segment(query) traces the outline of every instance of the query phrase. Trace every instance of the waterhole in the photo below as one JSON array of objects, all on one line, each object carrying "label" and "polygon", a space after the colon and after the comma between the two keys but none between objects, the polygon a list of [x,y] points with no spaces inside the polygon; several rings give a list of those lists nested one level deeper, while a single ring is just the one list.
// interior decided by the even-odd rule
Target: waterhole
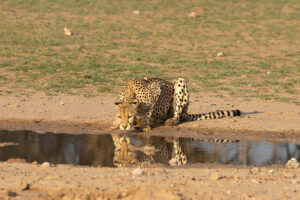
[{"label": "waterhole", "polygon": [[[141,164],[145,161],[154,164],[155,162],[169,164],[169,162],[180,148],[187,159],[187,164],[206,163],[217,163],[237,165],[257,165],[284,164],[291,158],[295,157],[298,161],[300,157],[300,145],[295,143],[286,142],[276,143],[272,144],[264,141],[249,141],[245,140],[221,142],[219,138],[219,142],[204,141],[197,138],[174,138],[159,136],[144,136],[140,134],[118,135],[105,134],[97,135],[82,134],[80,135],[47,133],[41,134],[28,131],[19,131],[15,132],[5,131],[0,131],[0,160],[5,161],[12,158],[19,158],[24,159],[28,162],[36,161],[41,163],[46,161],[55,164],[64,164],[85,165],[115,167],[115,163],[136,165]],[[213,138],[205,140],[215,140]]]}]

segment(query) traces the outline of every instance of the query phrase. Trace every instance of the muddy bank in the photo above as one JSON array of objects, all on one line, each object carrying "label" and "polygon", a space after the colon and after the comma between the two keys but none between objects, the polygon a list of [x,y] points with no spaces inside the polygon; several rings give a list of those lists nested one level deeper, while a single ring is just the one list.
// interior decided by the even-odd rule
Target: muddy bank
[{"label": "muddy bank", "polygon": [[[211,138],[228,139],[237,140],[244,139],[248,140],[255,141],[263,140],[273,142],[288,141],[298,143],[300,143],[300,132],[292,130],[278,131],[263,131],[247,129],[216,128],[204,127],[190,127],[185,124],[182,124],[176,127],[157,127],[147,133],[137,132],[133,129],[132,132],[141,134],[146,135],[161,135],[171,137],[175,136],[182,137],[191,137],[196,136],[200,138],[207,139]],[[109,122],[83,122],[79,121],[55,120],[29,120],[17,119],[14,118],[10,119],[5,119],[1,120],[0,129],[1,130],[15,131],[26,130],[32,131],[38,133],[44,133],[49,132],[56,133],[79,134],[94,134],[117,133],[124,133],[121,130],[111,131]]]},{"label": "muddy bank", "polygon": [[[197,135],[204,137],[215,136],[213,137],[245,138],[254,140],[259,139],[284,140],[297,141],[300,136],[300,115],[299,106],[291,104],[273,101],[262,101],[258,99],[250,101],[244,101],[243,99],[233,98],[229,96],[221,98],[216,98],[209,94],[204,96],[196,95],[192,95],[189,110],[190,113],[203,113],[218,110],[239,109],[243,112],[241,117],[213,120],[198,121],[185,123],[172,128],[159,127],[152,130],[147,134],[166,134],[164,135],[193,136]],[[110,94],[103,94],[95,98],[86,98],[82,96],[64,95],[49,97],[42,94],[37,94],[27,97],[23,96],[19,97],[11,96],[0,96],[0,129],[5,130],[32,130],[38,132],[72,133],[75,134],[81,133],[98,134],[110,132],[110,128],[114,115],[114,109],[112,103],[116,95]]]},{"label": "muddy bank", "polygon": [[265,167],[261,168],[253,167],[237,167],[217,165],[203,165],[178,168],[144,168],[140,170],[135,170],[132,168],[103,168],[77,167],[66,165],[60,165],[54,166],[22,163],[2,162],[0,165],[0,196],[4,199],[14,198],[29,199],[35,198],[38,199],[265,199],[300,199],[300,182],[299,169],[288,169],[276,166]]}]

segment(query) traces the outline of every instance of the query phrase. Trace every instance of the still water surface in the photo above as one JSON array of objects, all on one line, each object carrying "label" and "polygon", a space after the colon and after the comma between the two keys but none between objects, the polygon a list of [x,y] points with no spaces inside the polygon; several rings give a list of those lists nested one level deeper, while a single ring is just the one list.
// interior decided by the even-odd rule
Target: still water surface
[{"label": "still water surface", "polygon": [[[94,135],[82,134],[83,135],[60,134],[47,133],[45,134],[40,134],[28,131],[18,131],[14,132],[4,131],[0,131],[0,143],[9,145],[0,145],[0,160],[5,161],[11,158],[22,158],[29,162],[37,161],[38,162],[43,162],[47,161],[51,163],[57,164],[92,165],[113,167],[113,161],[115,146],[111,134]],[[267,165],[277,163],[285,164],[291,158],[295,158],[299,161],[300,155],[300,145],[294,143],[284,142],[273,144],[262,141],[249,141],[243,140],[236,142],[224,143],[193,140],[192,139],[184,143],[184,152],[188,159],[188,164],[203,163],[216,163],[240,165]],[[170,144],[170,141],[162,136],[150,136],[147,141],[149,145],[153,141]],[[137,137],[133,135],[131,137],[140,147],[144,144],[143,136],[140,135]]]}]

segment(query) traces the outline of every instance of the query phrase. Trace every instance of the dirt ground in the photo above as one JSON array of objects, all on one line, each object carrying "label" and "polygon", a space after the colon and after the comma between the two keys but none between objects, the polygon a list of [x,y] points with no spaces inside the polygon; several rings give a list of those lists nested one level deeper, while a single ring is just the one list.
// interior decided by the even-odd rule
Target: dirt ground
[{"label": "dirt ground", "polygon": [[[25,163],[21,160],[16,159],[0,163],[0,199],[300,199],[300,169],[288,169],[283,166],[275,165],[264,167],[249,167],[212,164],[205,164],[171,168],[159,165],[149,168],[144,168],[135,175],[134,168],[107,168],[64,165],[50,166],[46,164],[42,166],[36,163]],[[297,105],[272,101],[253,100],[246,101],[228,96],[216,99],[213,95],[207,94],[202,96],[192,95],[191,100],[190,113],[198,113],[226,109],[240,109],[244,115],[236,118],[200,121],[182,124],[177,127],[171,128],[158,127],[151,131],[150,134],[183,135],[195,135],[203,137],[246,138],[254,140],[289,141],[300,143],[300,111]],[[104,94],[96,98],[87,98],[80,96],[61,95],[52,97],[48,97],[42,94],[36,94],[30,97],[0,96],[0,130],[31,130],[39,132],[48,132],[83,133],[96,134],[108,132],[113,118],[113,100],[116,96],[112,94]]]}]

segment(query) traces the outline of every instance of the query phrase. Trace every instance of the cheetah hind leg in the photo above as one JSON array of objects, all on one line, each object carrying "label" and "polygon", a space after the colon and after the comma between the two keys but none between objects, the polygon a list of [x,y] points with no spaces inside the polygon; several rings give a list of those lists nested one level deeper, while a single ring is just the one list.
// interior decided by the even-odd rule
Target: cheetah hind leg
[{"label": "cheetah hind leg", "polygon": [[189,97],[186,81],[182,78],[178,78],[174,83],[173,105],[174,114],[173,117],[167,120],[166,119],[165,126],[172,126],[177,125],[180,121],[180,119],[184,119],[187,113]]}]

